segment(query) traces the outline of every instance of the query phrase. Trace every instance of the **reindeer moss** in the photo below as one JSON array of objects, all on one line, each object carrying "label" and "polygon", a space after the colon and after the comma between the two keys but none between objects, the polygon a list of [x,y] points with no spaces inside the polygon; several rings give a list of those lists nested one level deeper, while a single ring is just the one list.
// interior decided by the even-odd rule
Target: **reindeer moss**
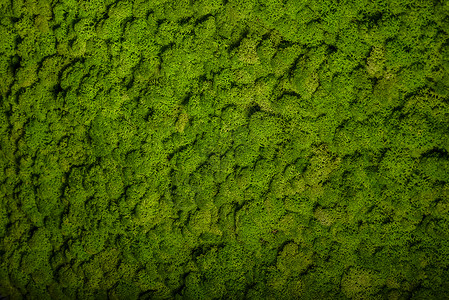
[{"label": "reindeer moss", "polygon": [[115,0],[0,0],[0,295],[10,299],[442,299],[449,293],[449,8],[448,1],[389,0],[361,1],[228,0],[175,1]]}]

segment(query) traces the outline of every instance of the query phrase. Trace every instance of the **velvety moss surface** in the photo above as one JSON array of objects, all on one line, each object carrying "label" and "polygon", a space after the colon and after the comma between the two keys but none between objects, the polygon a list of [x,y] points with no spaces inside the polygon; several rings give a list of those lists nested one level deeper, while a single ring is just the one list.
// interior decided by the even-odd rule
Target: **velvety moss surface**
[{"label": "velvety moss surface", "polygon": [[280,0],[133,0],[0,0],[0,294],[11,299],[386,299],[448,299],[449,288],[449,4],[447,0],[360,0],[356,1]]}]

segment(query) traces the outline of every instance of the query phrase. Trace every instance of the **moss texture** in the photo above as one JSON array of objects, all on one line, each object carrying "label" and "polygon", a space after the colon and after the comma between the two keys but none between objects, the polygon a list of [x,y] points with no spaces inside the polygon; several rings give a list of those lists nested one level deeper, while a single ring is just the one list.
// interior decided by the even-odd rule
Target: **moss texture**
[{"label": "moss texture", "polygon": [[12,299],[445,299],[449,293],[449,1],[440,0],[361,0],[357,1],[315,0],[132,0],[1,0],[0,11],[0,294]]}]

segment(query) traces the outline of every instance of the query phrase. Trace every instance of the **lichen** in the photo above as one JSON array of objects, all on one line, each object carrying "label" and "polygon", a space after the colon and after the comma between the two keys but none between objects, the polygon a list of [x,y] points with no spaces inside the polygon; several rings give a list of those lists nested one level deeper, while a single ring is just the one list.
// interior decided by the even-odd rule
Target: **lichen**
[{"label": "lichen", "polygon": [[119,0],[17,0],[0,2],[0,296],[16,299],[438,299],[449,292],[449,79],[448,6],[445,1],[391,0],[362,1],[228,0],[171,1]]}]

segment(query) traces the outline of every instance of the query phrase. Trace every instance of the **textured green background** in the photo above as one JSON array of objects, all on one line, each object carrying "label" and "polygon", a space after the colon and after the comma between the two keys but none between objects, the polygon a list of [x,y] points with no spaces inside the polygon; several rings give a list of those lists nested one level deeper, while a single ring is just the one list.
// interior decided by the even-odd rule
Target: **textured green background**
[{"label": "textured green background", "polygon": [[0,0],[0,293],[13,299],[338,299],[449,299],[449,2],[445,0],[308,1],[206,0],[198,1]]}]

